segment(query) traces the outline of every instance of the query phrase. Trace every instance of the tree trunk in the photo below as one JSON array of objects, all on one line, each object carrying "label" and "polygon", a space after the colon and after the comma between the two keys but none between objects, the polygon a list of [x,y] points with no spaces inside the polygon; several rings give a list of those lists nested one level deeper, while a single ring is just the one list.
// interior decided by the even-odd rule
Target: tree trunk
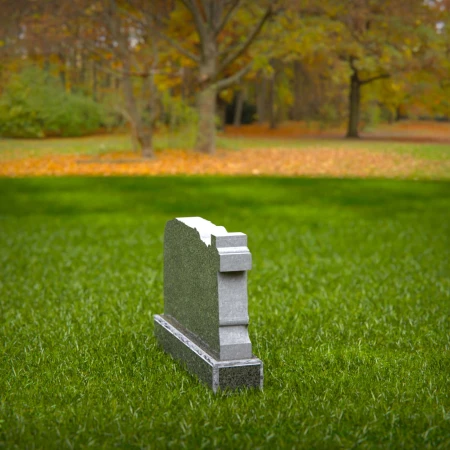
[{"label": "tree trunk", "polygon": [[302,93],[304,85],[304,80],[302,67],[302,63],[299,61],[293,61],[293,70],[294,74],[293,83],[293,90],[294,98],[292,110],[292,118],[294,121],[298,121],[302,120],[303,116],[303,112],[305,100],[303,97]]},{"label": "tree trunk", "polygon": [[[112,77],[110,73],[106,73],[106,74],[104,77],[103,87],[107,88],[108,90],[112,87],[113,83],[113,81]],[[102,64],[101,62],[100,64]]]},{"label": "tree trunk", "polygon": [[349,109],[349,115],[348,128],[346,138],[359,138],[358,128],[360,115],[360,101],[361,81],[359,80],[358,73],[354,71],[350,79]]},{"label": "tree trunk", "polygon": [[59,76],[61,84],[64,90],[66,90],[66,74],[65,59],[63,53],[61,52],[62,53],[58,53],[59,65]]},{"label": "tree trunk", "polygon": [[152,159],[154,158],[153,145],[152,129],[144,130],[141,127],[137,132],[137,136],[141,149],[141,154],[143,158]]},{"label": "tree trunk", "polygon": [[153,158],[154,156],[152,142],[152,134],[151,129],[146,130],[142,122],[138,109],[133,91],[132,81],[130,74],[130,65],[126,57],[124,63],[124,74],[122,80],[122,82],[127,109],[134,139],[138,142],[141,149],[142,158]]},{"label": "tree trunk", "polygon": [[236,94],[235,108],[234,115],[233,125],[238,127],[241,125],[244,102],[244,92],[241,88]]},{"label": "tree trunk", "polygon": [[219,36],[227,23],[241,7],[240,1],[219,1],[205,0],[199,1],[183,0],[182,3],[191,14],[198,40],[199,54],[193,53],[185,48],[178,42],[166,35],[162,35],[166,41],[191,60],[195,61],[199,70],[199,87],[198,104],[199,122],[196,148],[199,152],[212,154],[215,150],[215,119],[217,96],[218,92],[229,87],[240,80],[250,69],[250,62],[246,63],[242,68],[229,76],[225,75],[236,60],[241,59],[260,32],[265,23],[274,14],[272,2],[266,7],[264,13],[246,36],[240,36],[234,43],[228,42],[224,45]]},{"label": "tree trunk", "polygon": [[[122,62],[123,68],[122,84],[126,106],[126,115],[130,123],[132,131],[133,145],[137,142],[141,149],[141,154],[143,158],[154,158],[152,142],[152,128],[151,123],[147,130],[144,124],[139,110],[133,90],[133,85],[131,75],[131,60],[128,40],[129,36],[122,33],[121,26],[116,0],[110,0],[108,4],[106,20],[106,24],[117,45],[116,49],[117,55]],[[116,84],[116,90],[120,85]]]},{"label": "tree trunk", "polygon": [[215,150],[215,142],[216,126],[215,122],[216,116],[216,97],[217,93],[214,85],[210,84],[201,91],[198,96],[198,111],[199,115],[198,130],[196,146],[196,150],[199,152],[209,154],[214,154]]},{"label": "tree trunk", "polygon": [[97,76],[98,78],[97,71],[97,61],[93,60],[95,61],[92,61],[92,97],[94,101],[98,101],[97,92],[98,81]]},{"label": "tree trunk", "polygon": [[275,103],[276,97],[275,93],[276,85],[275,73],[274,73],[269,81],[269,85],[268,106],[268,113],[269,125],[271,129],[275,129],[277,124],[276,110],[276,106]]},{"label": "tree trunk", "polygon": [[267,106],[268,88],[269,80],[265,76],[261,76],[261,78],[257,81],[258,85],[256,92],[256,96],[257,120],[259,124],[266,122],[268,118],[267,110]]},{"label": "tree trunk", "polygon": [[85,54],[83,50],[81,50],[78,55],[77,61],[79,66],[78,73],[79,73],[78,80],[79,83],[83,88],[86,81],[86,59]]},{"label": "tree trunk", "polygon": [[217,67],[218,50],[214,35],[210,35],[203,49],[202,60],[200,64],[200,81],[201,89],[198,95],[198,117],[199,115],[196,149],[199,153],[215,154],[216,117],[217,89],[215,82]]},{"label": "tree trunk", "polygon": [[[69,55],[69,69],[69,92],[73,93],[76,91],[77,79],[77,71],[76,56],[76,52],[74,48],[72,48],[72,50]],[[66,75],[66,80],[67,78],[67,73]]]},{"label": "tree trunk", "polygon": [[219,128],[220,132],[225,130],[226,122],[226,117],[227,103],[222,99],[218,95],[217,102],[217,111],[219,119]]}]

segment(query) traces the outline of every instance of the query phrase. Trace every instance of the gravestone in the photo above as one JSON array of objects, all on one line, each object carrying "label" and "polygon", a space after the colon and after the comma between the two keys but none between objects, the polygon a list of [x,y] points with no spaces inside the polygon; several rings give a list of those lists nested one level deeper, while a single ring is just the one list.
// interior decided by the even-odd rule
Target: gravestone
[{"label": "gravestone", "polygon": [[263,388],[263,362],[254,356],[248,333],[248,322],[247,271],[251,269],[252,261],[251,254],[247,246],[247,236],[242,233],[228,233],[224,227],[216,225],[200,217],[171,219],[166,225],[164,239],[164,314],[154,316],[155,332],[158,341],[165,351],[184,364],[189,371],[195,374],[215,391],[220,388],[256,387]]}]

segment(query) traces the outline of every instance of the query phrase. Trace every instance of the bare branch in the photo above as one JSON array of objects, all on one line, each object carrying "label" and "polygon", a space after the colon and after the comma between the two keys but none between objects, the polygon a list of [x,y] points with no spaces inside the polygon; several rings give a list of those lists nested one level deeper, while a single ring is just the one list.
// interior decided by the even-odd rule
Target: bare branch
[{"label": "bare branch", "polygon": [[232,53],[228,54],[224,59],[219,66],[218,72],[221,72],[246,51],[258,35],[262,29],[265,23],[272,14],[272,6],[269,6],[264,14],[256,26],[250,34],[244,43],[240,46]]},{"label": "bare branch", "polygon": [[[208,22],[211,20],[210,9],[207,7],[210,6],[206,0],[201,0],[200,2],[202,10],[203,18]],[[196,0],[191,0],[194,2],[196,2]]]},{"label": "bare branch", "polygon": [[191,14],[194,20],[195,25],[199,35],[202,46],[206,43],[208,38],[206,26],[202,16],[202,13],[195,1],[191,0],[180,0],[185,7]]},{"label": "bare branch", "polygon": [[198,63],[200,62],[200,58],[198,56],[186,49],[182,46],[176,41],[157,29],[154,30],[154,32],[160,37],[172,46],[182,54],[188,58]]},{"label": "bare branch", "polygon": [[200,60],[199,56],[196,55],[183,47],[177,40],[170,37],[165,33],[157,27],[163,28],[167,25],[164,22],[158,15],[151,12],[147,11],[145,15],[146,21],[147,21],[146,25],[151,27],[153,24],[152,30],[155,34],[177,50],[182,54],[188,58],[198,63]]},{"label": "bare branch", "polygon": [[180,0],[187,9],[190,10],[193,8],[194,8],[194,4],[193,4],[192,0]]},{"label": "bare branch", "polygon": [[225,26],[231,19],[236,12],[242,1],[243,0],[233,0],[233,2],[231,6],[215,29],[214,32],[215,32],[215,36],[218,36]]},{"label": "bare branch", "polygon": [[98,70],[105,73],[111,74],[117,76],[129,76],[143,78],[147,78],[151,75],[149,71],[138,72],[130,71],[126,71],[117,69],[113,69],[106,67],[100,66],[96,69]]},{"label": "bare branch", "polygon": [[364,85],[372,82],[376,80],[386,78],[390,78],[390,74],[384,73],[386,74],[382,74],[375,76],[371,77],[365,80],[361,80],[360,83],[362,85]]},{"label": "bare branch", "polygon": [[253,61],[248,62],[243,68],[236,72],[232,75],[217,82],[216,85],[217,90],[219,91],[228,87],[237,82],[251,70]]}]

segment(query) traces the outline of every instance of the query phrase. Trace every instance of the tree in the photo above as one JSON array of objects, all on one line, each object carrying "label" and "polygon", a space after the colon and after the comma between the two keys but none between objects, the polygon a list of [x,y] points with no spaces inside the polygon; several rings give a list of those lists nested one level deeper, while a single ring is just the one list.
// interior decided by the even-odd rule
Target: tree
[{"label": "tree", "polygon": [[359,130],[361,95],[362,87],[376,81],[411,69],[422,50],[427,43],[427,39],[423,39],[425,32],[420,29],[425,27],[433,33],[434,23],[429,21],[430,15],[430,6],[421,0],[412,0],[408,2],[399,2],[395,0],[349,0],[345,2],[332,0],[324,3],[327,15],[334,24],[331,28],[331,36],[335,41],[335,49],[340,59],[348,64],[349,73],[349,113],[347,131],[347,137],[352,138],[359,137]]},{"label": "tree", "polygon": [[[258,120],[271,123],[272,128],[287,118],[336,124],[348,115],[347,132],[348,137],[358,137],[360,116],[375,119],[380,112],[392,121],[400,110],[402,117],[406,114],[448,116],[450,81],[449,0],[412,0],[406,3],[393,0],[279,0],[284,9],[274,6],[275,0],[151,0],[74,0],[70,2],[18,0],[13,4],[7,0],[0,0],[3,15],[0,19],[0,96],[12,77],[26,66],[37,65],[69,93],[90,97],[110,111],[116,109],[129,121],[136,148],[140,147],[144,157],[152,157],[152,124],[193,124],[199,116],[196,149],[211,154],[215,149],[216,109],[224,111],[235,95],[235,124],[239,123],[245,90],[245,105],[256,104]],[[102,126],[122,123],[119,114],[102,115]],[[192,112],[196,96],[199,115]],[[183,111],[183,120],[176,115]]]},{"label": "tree", "polygon": [[351,138],[359,138],[359,133],[358,129],[360,120],[361,90],[361,87],[377,80],[390,77],[390,73],[383,73],[365,78],[361,77],[361,71],[358,67],[355,62],[356,61],[354,57],[349,57],[349,63],[351,70],[349,96],[349,117],[346,137]]},{"label": "tree", "polygon": [[[198,71],[198,106],[199,118],[196,148],[199,152],[211,154],[215,152],[216,117],[217,97],[219,92],[235,83],[251,70],[252,64],[251,60],[244,61],[240,68],[235,64],[244,58],[252,44],[260,33],[264,25],[273,13],[273,1],[269,1],[264,10],[259,7],[252,7],[251,2],[243,0],[179,0],[189,14],[193,23],[195,34],[194,39],[197,45],[197,52],[182,45],[180,37],[174,38],[168,33],[166,24],[159,16],[153,15],[160,27],[159,31],[162,38],[185,57],[194,62]],[[239,12],[247,13],[245,19],[238,23],[235,19]],[[255,21],[253,10],[260,10],[259,15]]]},{"label": "tree", "polygon": [[[92,14],[97,21],[97,33],[95,41],[91,44],[90,51],[100,56],[106,52],[117,61],[118,66],[115,70],[120,76],[125,102],[125,108],[124,113],[130,124],[134,141],[138,143],[143,158],[153,158],[153,118],[154,108],[153,104],[156,93],[153,81],[153,75],[154,67],[157,61],[156,46],[153,45],[154,52],[151,56],[151,64],[143,56],[145,69],[140,71],[133,70],[133,54],[139,43],[150,35],[150,29],[144,34],[138,27],[139,22],[134,20],[135,14],[139,15],[140,11],[135,9],[131,1],[127,3],[116,0],[104,0],[98,3]],[[150,98],[147,104],[150,114],[149,124],[145,124],[134,92],[133,77],[139,77],[149,84]],[[150,44],[145,40],[146,45]]]}]

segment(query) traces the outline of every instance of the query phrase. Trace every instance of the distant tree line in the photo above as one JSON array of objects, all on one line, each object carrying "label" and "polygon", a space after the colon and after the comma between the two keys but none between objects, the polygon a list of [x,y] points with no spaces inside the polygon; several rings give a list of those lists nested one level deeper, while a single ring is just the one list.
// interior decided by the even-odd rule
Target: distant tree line
[{"label": "distant tree line", "polygon": [[392,121],[410,115],[448,118],[450,114],[450,0],[376,0],[168,0],[66,0],[60,1],[0,0],[0,134],[14,136],[70,135],[88,133],[102,126],[112,127],[128,122],[136,145],[145,157],[153,157],[153,132],[156,126],[181,127],[195,123],[198,128],[196,150],[206,153],[214,153],[216,129],[225,123],[264,122],[273,127],[285,120],[320,122],[325,126],[347,122],[347,137],[358,137],[361,122]]}]

